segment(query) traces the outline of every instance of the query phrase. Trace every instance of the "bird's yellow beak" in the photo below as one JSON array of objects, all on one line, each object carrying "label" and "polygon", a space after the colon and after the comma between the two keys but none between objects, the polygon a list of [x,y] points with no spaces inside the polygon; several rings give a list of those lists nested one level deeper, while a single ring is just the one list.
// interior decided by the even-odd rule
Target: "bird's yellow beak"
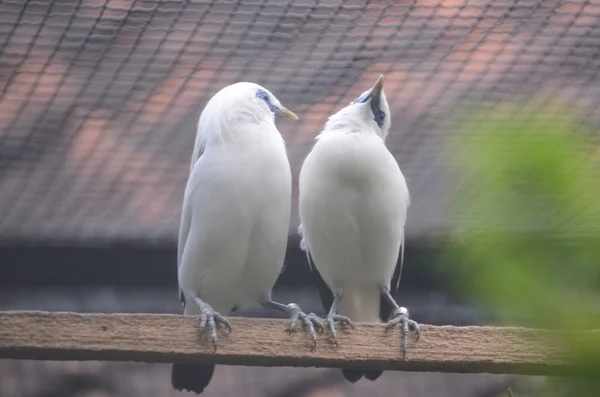
[{"label": "bird's yellow beak", "polygon": [[297,115],[290,110],[282,106],[279,110],[279,114],[283,117],[289,118],[294,120],[298,120],[299,119]]},{"label": "bird's yellow beak", "polygon": [[383,89],[384,77],[384,75],[380,75],[373,87],[372,86],[371,92],[373,96],[378,97],[380,96]]},{"label": "bird's yellow beak", "polygon": [[381,95],[382,97],[383,87],[384,75],[380,75],[375,84],[370,91],[371,99],[370,106],[374,115],[380,114]]}]

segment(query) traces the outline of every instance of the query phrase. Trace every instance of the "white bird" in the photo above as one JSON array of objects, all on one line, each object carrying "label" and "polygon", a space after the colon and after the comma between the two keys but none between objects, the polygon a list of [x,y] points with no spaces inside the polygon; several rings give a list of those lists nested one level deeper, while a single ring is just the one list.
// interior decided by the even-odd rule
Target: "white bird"
[{"label": "white bird", "polygon": [[[240,82],[224,88],[211,98],[200,115],[187,185],[185,189],[178,242],[178,269],[179,295],[186,315],[200,315],[200,329],[209,328],[213,345],[217,347],[217,324],[221,323],[231,331],[230,323],[223,315],[256,302],[286,312],[292,320],[288,330],[294,331],[297,320],[301,320],[315,343],[316,337],[313,323],[319,324],[317,316],[304,314],[296,304],[285,305],[271,300],[271,291],[282,268],[287,244],[291,207],[291,172],[284,141],[275,124],[275,115],[297,119],[295,114],[283,106],[275,96],[266,89],[254,83]],[[184,389],[201,393],[211,380],[215,365],[173,364],[171,383],[176,390]]]},{"label": "white bird", "polygon": [[[314,265],[322,301],[326,310],[331,308],[326,320],[334,341],[337,345],[335,322],[352,327],[352,321],[371,322],[388,321],[388,329],[401,322],[404,331],[403,346],[406,351],[409,327],[419,333],[418,324],[409,318],[408,310],[398,305],[392,297],[398,287],[402,268],[405,223],[410,200],[406,181],[396,161],[384,144],[391,126],[390,113],[384,92],[382,74],[373,87],[349,105],[330,117],[302,166],[299,181],[299,205],[301,245]],[[363,375],[372,381],[381,375],[381,370],[343,370],[345,378],[355,383]],[[402,252],[399,264],[400,248]]]}]

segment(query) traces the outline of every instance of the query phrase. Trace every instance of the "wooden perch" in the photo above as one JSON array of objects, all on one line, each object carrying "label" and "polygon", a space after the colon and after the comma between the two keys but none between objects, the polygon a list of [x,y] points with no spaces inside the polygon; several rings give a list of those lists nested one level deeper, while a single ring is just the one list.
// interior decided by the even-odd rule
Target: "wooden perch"
[{"label": "wooden perch", "polygon": [[169,315],[131,314],[90,314],[31,312],[0,312],[0,358],[48,360],[95,360],[161,362],[200,362],[235,365],[266,366],[364,367],[394,370],[449,372],[543,374],[562,372],[567,366],[567,361],[551,342],[551,332],[519,328],[423,326],[420,340],[416,344],[412,334],[405,360],[401,359],[401,329],[395,328],[386,335],[382,324],[357,324],[356,330],[339,331],[339,348],[329,343],[327,331],[319,337],[316,349],[312,350],[312,344],[306,332],[297,332],[290,335],[284,331],[289,321],[269,319],[230,318],[233,330],[229,336],[224,329],[219,329],[219,347],[214,353],[205,332],[199,335],[198,317]]}]

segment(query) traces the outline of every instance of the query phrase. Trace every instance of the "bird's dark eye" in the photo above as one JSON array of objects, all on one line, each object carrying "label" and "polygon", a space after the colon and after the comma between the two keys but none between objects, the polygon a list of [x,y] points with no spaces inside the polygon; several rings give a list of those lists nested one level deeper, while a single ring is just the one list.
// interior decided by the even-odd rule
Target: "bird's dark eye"
[{"label": "bird's dark eye", "polygon": [[269,96],[267,92],[261,89],[259,89],[256,94],[256,97],[266,102],[264,103],[270,104],[270,101]]},{"label": "bird's dark eye", "polygon": [[[382,128],[383,124],[386,114],[381,109],[376,106],[378,106],[378,102],[376,103],[372,103],[372,109],[374,117],[374,119],[380,128]],[[367,102],[372,96],[372,94],[371,93],[367,93],[362,96],[359,97],[352,102],[352,104],[363,103]]]},{"label": "bird's dark eye", "polygon": [[374,119],[380,128],[382,128],[386,114],[381,109],[377,109],[377,111],[374,111]]},{"label": "bird's dark eye", "polygon": [[259,89],[256,94],[256,97],[264,101],[269,108],[273,113],[277,114],[277,108],[271,104],[269,95],[268,94],[265,90]]}]

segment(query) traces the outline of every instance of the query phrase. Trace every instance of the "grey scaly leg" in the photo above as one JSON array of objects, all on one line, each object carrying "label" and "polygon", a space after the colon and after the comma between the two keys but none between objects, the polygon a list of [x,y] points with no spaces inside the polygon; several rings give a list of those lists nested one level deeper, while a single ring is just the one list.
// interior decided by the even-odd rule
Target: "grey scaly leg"
[{"label": "grey scaly leg", "polygon": [[402,324],[403,336],[403,358],[405,358],[408,342],[409,329],[415,331],[416,335],[415,343],[417,342],[420,336],[420,326],[413,320],[409,319],[409,314],[408,309],[399,306],[391,295],[388,288],[383,288],[382,293],[385,298],[394,308],[394,309],[386,328],[386,332],[397,324]]},{"label": "grey scaly leg", "polygon": [[224,324],[230,334],[231,330],[231,325],[228,319],[212,309],[212,307],[198,297],[195,297],[194,300],[201,310],[200,321],[200,325],[201,331],[209,327],[211,334],[211,340],[216,352],[217,344],[218,340],[216,331],[218,323]]},{"label": "grey scaly leg", "polygon": [[299,319],[301,320],[305,328],[311,337],[314,345],[313,350],[316,345],[316,336],[315,325],[321,332],[322,330],[321,319],[313,313],[308,314],[304,313],[298,305],[294,303],[287,304],[287,305],[279,303],[269,299],[262,302],[263,306],[285,312],[291,320],[290,324],[286,330],[290,333],[296,331],[296,326]]},{"label": "grey scaly leg", "polygon": [[335,327],[335,322],[337,322],[344,326],[348,326],[355,330],[354,325],[348,317],[337,314],[338,306],[342,295],[339,293],[334,293],[334,300],[329,312],[327,316],[327,321],[328,327],[332,334],[332,340],[338,347],[337,334]]}]

